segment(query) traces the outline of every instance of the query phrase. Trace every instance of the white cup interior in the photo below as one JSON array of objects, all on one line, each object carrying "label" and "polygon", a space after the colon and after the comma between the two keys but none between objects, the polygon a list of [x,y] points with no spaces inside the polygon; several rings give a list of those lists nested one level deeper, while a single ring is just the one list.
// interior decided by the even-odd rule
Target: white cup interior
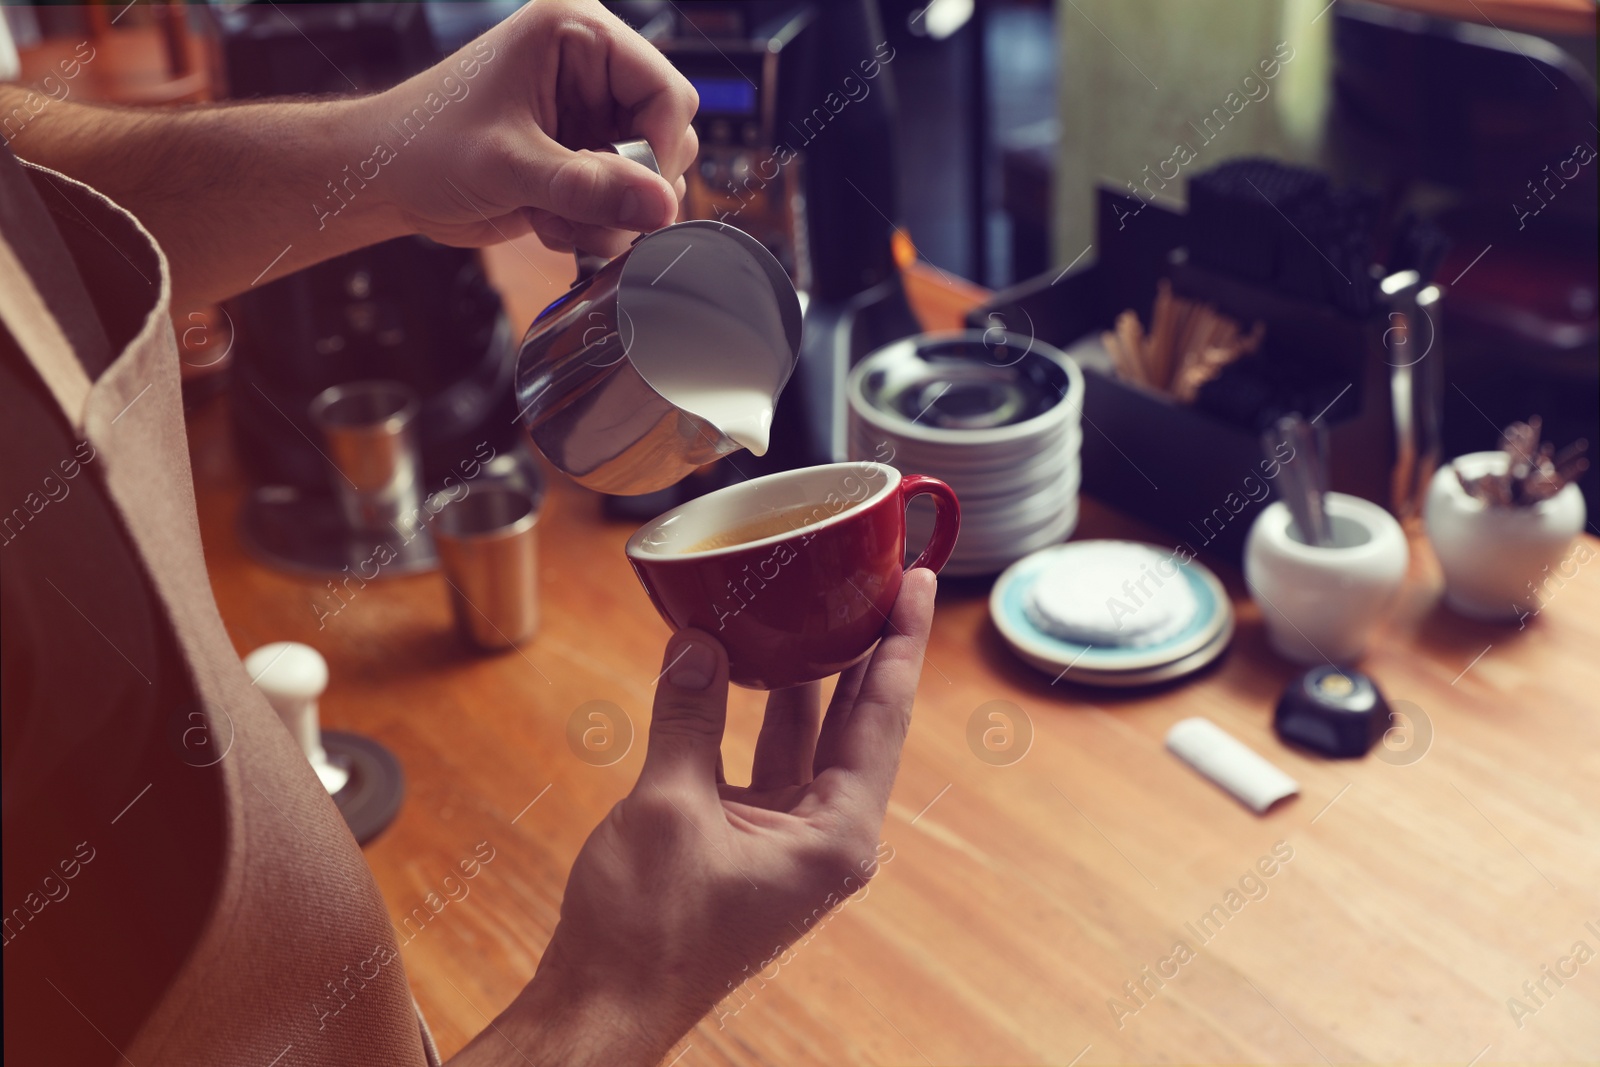
[{"label": "white cup interior", "polygon": [[805,468],[746,481],[714,492],[676,507],[644,526],[631,537],[626,548],[630,555],[657,558],[701,558],[780,542],[800,532],[791,530],[732,545],[697,551],[687,550],[711,537],[760,520],[764,515],[804,506],[809,512],[801,528],[808,532],[844,521],[859,508],[878,501],[898,486],[901,476],[894,468],[871,462],[849,462]]},{"label": "white cup interior", "polygon": [[1332,544],[1325,546],[1311,546],[1291,517],[1285,527],[1286,536],[1297,543],[1311,547],[1346,549],[1358,547],[1371,541],[1372,533],[1367,525],[1355,518],[1346,515],[1327,512],[1325,516],[1329,524]]},{"label": "white cup interior", "polygon": [[[645,381],[669,402],[711,422],[759,455],[764,453],[772,406],[793,368],[794,353],[785,321],[783,299],[761,263],[737,237],[712,226],[672,226],[648,235],[634,246],[620,278],[617,297],[619,335],[624,351]],[[759,424],[753,428],[727,425],[752,416]],[[755,440],[745,440],[740,431],[752,433]]]}]

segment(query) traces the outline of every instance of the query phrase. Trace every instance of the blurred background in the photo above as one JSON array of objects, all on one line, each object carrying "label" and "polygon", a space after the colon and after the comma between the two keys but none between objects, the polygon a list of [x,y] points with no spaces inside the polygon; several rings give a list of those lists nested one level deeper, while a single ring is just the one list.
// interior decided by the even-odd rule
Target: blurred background
[{"label": "blurred background", "polygon": [[[918,258],[944,276],[1002,292],[991,309],[1018,305],[1004,291],[1089,267],[1110,252],[1096,234],[1106,192],[1136,198],[1113,217],[1141,204],[1182,217],[1192,179],[1226,161],[1254,156],[1311,168],[1361,195],[1368,263],[1391,268],[1422,246],[1447,297],[1437,327],[1447,366],[1435,389],[1445,456],[1492,446],[1501,427],[1537,411],[1553,440],[1592,436],[1597,417],[1596,167],[1577,161],[1595,145],[1595,4],[1584,0],[889,0],[613,0],[608,6],[664,49],[701,89],[703,161],[692,179],[688,215],[730,218],[768,244],[811,300],[807,348],[843,339],[852,361],[914,328],[893,267]],[[516,9],[499,2],[5,5],[10,41],[0,74],[73,99],[153,104],[381,89],[424,67]],[[525,323],[505,320],[472,255],[406,249],[400,262],[359,253],[270,287],[226,312],[241,341],[226,361],[244,380],[301,395],[398,352],[417,363],[402,376],[431,394],[451,385],[456,419],[424,416],[424,444],[438,469],[510,394],[503,388],[505,339]],[[780,465],[841,454],[840,406],[803,397],[835,394],[846,367],[821,367],[807,354],[789,417],[808,444]],[[243,449],[257,480],[319,482],[312,456],[293,454],[292,444]],[[289,345],[344,364],[312,380],[293,362],[260,367],[251,350]],[[751,177],[777,146],[793,142],[804,159],[771,184]],[[310,304],[356,325],[319,334],[289,310]],[[202,338],[217,312],[180,308],[179,334]],[[444,285],[452,299],[421,316],[407,297]],[[455,337],[445,378],[424,350]],[[1154,282],[1118,296],[1142,312]],[[1336,422],[1366,405],[1356,390],[1330,417]],[[882,61],[875,79],[857,72],[858,53]],[[1593,510],[1600,472],[1591,468],[1582,485]],[[843,93],[839,117],[819,109],[830,91]],[[247,406],[234,430],[247,445],[253,431]],[[196,357],[185,372],[197,379],[218,368]],[[1194,236],[1169,235],[1154,256]]]}]

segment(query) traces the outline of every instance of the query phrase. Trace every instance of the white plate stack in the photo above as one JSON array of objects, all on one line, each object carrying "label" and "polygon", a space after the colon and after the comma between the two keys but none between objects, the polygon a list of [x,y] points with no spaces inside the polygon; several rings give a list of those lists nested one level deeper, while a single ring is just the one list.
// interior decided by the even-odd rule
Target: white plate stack
[{"label": "white plate stack", "polygon": [[[884,461],[905,473],[934,476],[950,485],[961,502],[961,533],[944,573],[957,576],[998,573],[1020,557],[1068,538],[1077,523],[1083,380],[1077,365],[1063,353],[1039,341],[993,329],[909,337],[871,353],[852,372],[847,383],[850,459]],[[919,550],[932,531],[933,506],[920,498],[908,510],[908,546]]]}]

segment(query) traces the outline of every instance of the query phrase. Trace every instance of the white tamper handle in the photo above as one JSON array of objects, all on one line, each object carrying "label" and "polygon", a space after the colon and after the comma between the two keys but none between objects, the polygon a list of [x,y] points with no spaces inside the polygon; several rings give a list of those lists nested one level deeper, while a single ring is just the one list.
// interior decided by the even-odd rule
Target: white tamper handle
[{"label": "white tamper handle", "polygon": [[277,642],[258,648],[245,657],[244,666],[254,683],[264,694],[286,727],[294,737],[329,793],[338,793],[349,781],[349,771],[331,763],[322,744],[317,701],[328,685],[329,673],[325,659],[312,647],[294,642]]}]

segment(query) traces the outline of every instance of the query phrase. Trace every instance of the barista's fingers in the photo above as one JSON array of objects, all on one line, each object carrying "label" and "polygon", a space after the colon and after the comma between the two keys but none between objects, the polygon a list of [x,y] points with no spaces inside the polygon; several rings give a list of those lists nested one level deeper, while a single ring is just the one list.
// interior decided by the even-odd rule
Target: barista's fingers
[{"label": "barista's fingers", "polygon": [[576,223],[544,209],[524,208],[521,215],[527,218],[546,246],[559,251],[581,250],[609,259],[621,254],[637,236],[634,232]]},{"label": "barista's fingers", "polygon": [[621,255],[639,235],[631,231],[594,226],[574,225],[573,242],[575,248],[609,259]]},{"label": "barista's fingers", "polygon": [[837,760],[836,753],[844,723],[849,717],[869,662],[863,660],[839,675],[822,724],[815,750],[813,761],[813,777]]},{"label": "barista's fingers", "polygon": [[869,665],[870,659],[864,660],[840,674],[829,704],[828,713],[832,717],[835,708],[840,709],[842,714],[847,715],[849,710],[853,707]]},{"label": "barista's fingers", "polygon": [[541,244],[551,251],[564,254],[571,254],[575,248],[569,243],[537,231]]},{"label": "barista's fingers", "polygon": [[698,94],[686,77],[678,71],[660,50],[633,32],[624,29],[617,37],[604,66],[611,96],[624,112],[630,114],[633,135],[648,140],[664,174],[675,179],[690,166],[698,154],[698,139],[691,122],[699,107]]},{"label": "barista's fingers", "polygon": [[751,789],[766,790],[805,784],[812,778],[812,761],[820,718],[820,682],[811,682],[799,686],[771,691],[767,701],[765,715],[756,745],[751,778]]},{"label": "barista's fingers", "polygon": [[819,758],[819,781],[825,774],[856,786],[855,795],[868,798],[877,812],[885,810],[911,719],[912,704],[921,671],[933,616],[936,581],[932,572],[920,568],[906,573],[883,639],[874,651],[849,713],[837,720],[831,710],[825,731],[829,736],[828,763],[824,766]]},{"label": "barista's fingers", "polygon": [[689,801],[717,799],[716,775],[725,723],[728,683],[726,655],[721,645],[707,633],[687,629],[676,634],[668,644],[656,692],[645,761],[636,791],[657,791]]},{"label": "barista's fingers", "polygon": [[552,240],[571,248],[575,244],[576,226],[568,220],[547,210],[530,207],[521,208],[521,213],[548,246]]},{"label": "barista's fingers", "polygon": [[515,192],[522,205],[541,208],[576,223],[641,232],[653,230],[671,223],[676,218],[678,200],[673,185],[647,168],[613,153],[584,150],[573,152],[543,136],[520,147],[510,162],[519,187]]},{"label": "barista's fingers", "polygon": [[570,254],[574,249],[571,238],[572,232],[570,224],[551,215],[525,208],[521,214],[543,245],[552,251]]}]

